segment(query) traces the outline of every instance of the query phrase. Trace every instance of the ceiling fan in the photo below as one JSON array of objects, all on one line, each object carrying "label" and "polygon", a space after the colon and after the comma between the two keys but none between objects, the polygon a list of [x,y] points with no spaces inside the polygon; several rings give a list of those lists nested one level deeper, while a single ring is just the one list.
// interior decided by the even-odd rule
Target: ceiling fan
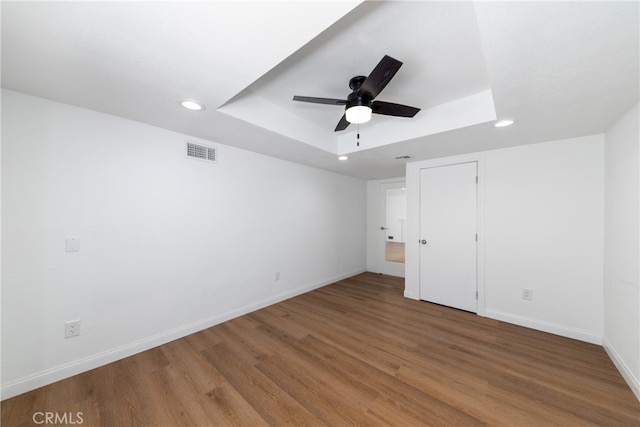
[{"label": "ceiling fan", "polygon": [[404,105],[374,100],[394,76],[403,63],[387,55],[386,54],[368,76],[357,76],[352,78],[349,83],[352,93],[348,95],[346,100],[339,99],[298,96],[293,97],[294,101],[333,105],[345,105],[345,112],[334,131],[341,131],[347,128],[350,123],[357,124],[368,122],[371,118],[371,113],[402,117],[414,117],[421,109]]}]

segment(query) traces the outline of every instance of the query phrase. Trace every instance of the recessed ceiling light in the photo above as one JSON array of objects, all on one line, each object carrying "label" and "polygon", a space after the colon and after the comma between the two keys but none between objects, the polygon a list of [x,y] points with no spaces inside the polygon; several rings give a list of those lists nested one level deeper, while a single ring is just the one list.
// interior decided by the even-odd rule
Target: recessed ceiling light
[{"label": "recessed ceiling light", "polygon": [[506,127],[511,125],[515,122],[513,120],[505,119],[506,120],[501,120],[495,123],[494,122],[494,127]]},{"label": "recessed ceiling light", "polygon": [[342,155],[338,157],[338,161],[339,160],[343,161],[348,159],[348,156],[344,155]]},{"label": "recessed ceiling light", "polygon": [[182,100],[181,102],[180,100],[180,105],[185,108],[194,111],[206,110],[204,105],[191,100]]}]

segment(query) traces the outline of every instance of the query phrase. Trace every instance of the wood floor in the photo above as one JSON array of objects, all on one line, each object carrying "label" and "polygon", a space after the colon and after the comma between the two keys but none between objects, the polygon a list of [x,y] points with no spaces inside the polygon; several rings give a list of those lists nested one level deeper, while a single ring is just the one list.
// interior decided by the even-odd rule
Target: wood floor
[{"label": "wood floor", "polygon": [[128,426],[147,425],[170,426],[278,426],[353,425],[432,426],[640,426],[640,405],[601,347],[495,321],[457,310],[403,298],[403,279],[365,273],[236,319],[148,351],[2,402],[2,426],[33,425],[33,413],[47,411],[74,415],[81,411],[83,426]]},{"label": "wood floor", "polygon": [[392,262],[405,263],[405,243],[391,242],[385,242],[385,260]]}]

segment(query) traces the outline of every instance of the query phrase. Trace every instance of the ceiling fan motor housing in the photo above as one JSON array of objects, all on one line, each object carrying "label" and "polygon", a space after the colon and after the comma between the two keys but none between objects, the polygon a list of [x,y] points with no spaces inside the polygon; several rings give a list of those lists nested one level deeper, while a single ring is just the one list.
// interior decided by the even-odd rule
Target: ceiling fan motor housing
[{"label": "ceiling fan motor housing", "polygon": [[357,76],[352,78],[349,82],[349,86],[354,92],[359,90],[362,85],[366,79],[366,76]]},{"label": "ceiling fan motor housing", "polygon": [[347,98],[346,109],[356,106],[366,106],[371,108],[372,104],[372,99],[366,94],[361,95],[355,91],[349,94]]},{"label": "ceiling fan motor housing", "polygon": [[347,109],[354,106],[366,106],[371,108],[372,98],[369,94],[358,94],[358,92],[367,77],[365,76],[357,76],[352,78],[349,82],[349,86],[353,91],[347,98],[346,110]]}]

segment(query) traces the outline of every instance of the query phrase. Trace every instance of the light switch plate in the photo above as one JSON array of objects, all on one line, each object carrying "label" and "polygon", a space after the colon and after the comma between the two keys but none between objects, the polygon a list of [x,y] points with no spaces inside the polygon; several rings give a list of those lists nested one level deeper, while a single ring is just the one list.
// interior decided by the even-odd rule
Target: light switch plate
[{"label": "light switch plate", "polygon": [[67,237],[65,241],[65,248],[66,252],[78,252],[80,249],[80,244],[79,237]]}]

